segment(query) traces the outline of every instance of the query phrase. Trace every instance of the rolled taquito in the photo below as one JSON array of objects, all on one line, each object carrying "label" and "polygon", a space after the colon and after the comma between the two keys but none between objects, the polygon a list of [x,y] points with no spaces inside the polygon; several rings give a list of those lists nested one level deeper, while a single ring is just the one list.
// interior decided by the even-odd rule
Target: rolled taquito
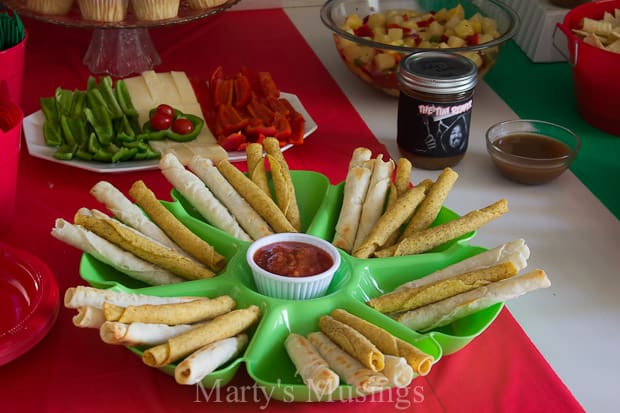
[{"label": "rolled taquito", "polygon": [[145,323],[138,322],[126,323],[111,321],[106,321],[100,326],[99,330],[102,341],[108,344],[131,346],[137,346],[141,345],[152,346],[160,344],[166,341],[170,338],[191,330],[195,326],[188,324],[181,324],[173,325]]},{"label": "rolled taquito", "polygon": [[194,297],[190,296],[182,297],[161,297],[142,294],[121,292],[107,289],[102,289],[86,286],[67,287],[64,297],[64,306],[68,308],[92,307],[102,310],[104,302],[109,302],[115,305],[126,307],[131,305],[154,304],[178,303],[205,299],[205,297]]}]

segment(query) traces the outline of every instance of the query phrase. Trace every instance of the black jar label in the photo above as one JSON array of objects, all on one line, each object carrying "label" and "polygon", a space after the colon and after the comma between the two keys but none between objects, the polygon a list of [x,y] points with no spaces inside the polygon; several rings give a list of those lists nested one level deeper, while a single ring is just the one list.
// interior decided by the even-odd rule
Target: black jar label
[{"label": "black jar label", "polygon": [[401,148],[410,153],[430,157],[447,157],[462,154],[467,150],[472,104],[471,94],[460,100],[443,103],[430,102],[417,99],[404,93],[400,93],[398,109],[397,128],[397,143]]}]

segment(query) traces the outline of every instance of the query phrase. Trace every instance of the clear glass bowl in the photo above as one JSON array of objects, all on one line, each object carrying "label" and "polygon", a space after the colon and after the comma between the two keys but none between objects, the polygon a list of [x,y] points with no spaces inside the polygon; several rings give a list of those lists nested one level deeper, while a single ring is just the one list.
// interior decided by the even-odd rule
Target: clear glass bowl
[{"label": "clear glass bowl", "polygon": [[[443,8],[450,9],[460,5],[464,8],[465,18],[469,18],[478,12],[483,16],[496,20],[498,37],[488,42],[464,47],[450,47],[434,49],[447,52],[460,53],[472,59],[479,67],[479,80],[490,70],[499,55],[501,46],[516,34],[519,22],[516,12],[501,2],[493,0],[465,0],[461,1],[445,0],[385,0],[381,1],[365,0],[328,0],[321,9],[321,21],[332,31],[337,50],[347,67],[357,76],[365,82],[393,96],[398,96],[398,81],[397,77],[398,63],[406,54],[429,49],[423,48],[402,46],[374,41],[369,37],[361,37],[341,28],[347,17],[355,13],[362,18],[371,14],[393,10],[412,10],[424,12],[438,11]],[[395,65],[389,68],[375,64],[376,55],[389,54],[395,56]],[[363,58],[356,57],[355,47],[350,44],[359,46],[363,52]]]}]

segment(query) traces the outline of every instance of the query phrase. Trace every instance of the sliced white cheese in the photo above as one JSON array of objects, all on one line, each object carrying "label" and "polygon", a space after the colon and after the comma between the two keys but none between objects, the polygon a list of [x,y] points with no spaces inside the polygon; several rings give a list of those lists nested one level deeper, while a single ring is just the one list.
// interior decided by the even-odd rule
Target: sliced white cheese
[{"label": "sliced white cheese", "polygon": [[162,101],[159,91],[161,90],[160,78],[156,72],[152,70],[142,72],[142,76],[148,88],[150,94],[153,101],[161,103]]},{"label": "sliced white cheese", "polygon": [[157,75],[159,82],[157,86],[157,92],[160,98],[160,103],[165,103],[173,107],[179,108],[183,104],[183,100],[172,77],[171,73],[158,73]]},{"label": "sliced white cheese", "polygon": [[156,102],[152,98],[147,85],[143,77],[141,76],[137,76],[125,79],[124,80],[133,104],[139,115],[139,122],[142,124],[148,120],[148,113],[150,109],[156,106]]},{"label": "sliced white cheese", "polygon": [[198,104],[198,101],[195,92],[191,83],[185,72],[173,71],[170,73],[176,85],[179,94],[181,98],[181,103],[184,105]]}]

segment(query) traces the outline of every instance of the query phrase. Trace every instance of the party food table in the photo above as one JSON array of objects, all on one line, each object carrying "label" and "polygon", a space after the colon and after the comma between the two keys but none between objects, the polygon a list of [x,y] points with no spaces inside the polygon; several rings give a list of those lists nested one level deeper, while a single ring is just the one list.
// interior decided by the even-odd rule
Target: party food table
[{"label": "party food table", "polygon": [[[363,410],[394,411],[413,407],[421,411],[579,411],[583,409],[570,392],[577,394],[585,408],[603,410],[614,397],[602,384],[618,364],[611,347],[616,340],[597,341],[595,332],[609,330],[619,309],[612,295],[619,283],[611,277],[619,264],[613,247],[618,244],[618,221],[573,175],[567,174],[547,187],[523,187],[505,181],[495,173],[484,151],[481,133],[493,122],[514,116],[486,84],[479,85],[471,147],[464,161],[456,168],[461,178],[445,204],[461,214],[505,196],[511,204],[511,213],[480,231],[470,243],[490,248],[513,238],[525,238],[533,251],[530,266],[544,268],[552,279],[552,287],[517,300],[502,311],[493,324],[463,350],[441,359],[428,376],[417,378],[410,387],[349,401],[315,404],[271,400],[241,369],[231,384],[216,391],[179,385],[170,377],[143,364],[135,355],[121,347],[103,345],[96,332],[78,329],[71,324],[72,312],[62,308],[54,327],[38,346],[20,358],[0,368],[0,390],[6,411],[125,411],[190,411],[223,407],[243,411],[299,409],[317,411],[341,409],[341,404]],[[352,148],[360,146],[397,158],[394,138],[395,101],[364,86],[346,72],[330,42],[330,35],[320,26],[317,7],[304,7],[285,10],[233,11],[213,18],[206,24],[195,23],[151,32],[164,63],[157,70],[183,70],[190,76],[204,76],[220,63],[234,71],[244,64],[270,71],[282,89],[297,94],[319,128],[304,144],[284,154],[292,169],[317,171],[326,175],[333,184],[343,181]],[[136,179],[143,179],[161,200],[170,199],[170,185],[158,170],[104,176],[34,158],[22,150],[16,218],[10,231],[2,236],[3,241],[37,254],[54,271],[61,291],[84,282],[77,274],[81,252],[49,236],[55,217],[70,219],[80,206],[98,207],[87,191],[102,178],[108,180],[125,192]],[[51,95],[58,84],[68,89],[83,87],[89,74],[80,61],[89,39],[80,30],[55,27],[27,20],[29,35],[22,107],[27,115],[38,109],[38,97]],[[596,359],[577,361],[579,352],[596,342]],[[413,170],[414,182],[437,173]],[[587,387],[600,389],[600,394],[588,392]],[[565,319],[577,319],[578,324],[567,324]]]}]

